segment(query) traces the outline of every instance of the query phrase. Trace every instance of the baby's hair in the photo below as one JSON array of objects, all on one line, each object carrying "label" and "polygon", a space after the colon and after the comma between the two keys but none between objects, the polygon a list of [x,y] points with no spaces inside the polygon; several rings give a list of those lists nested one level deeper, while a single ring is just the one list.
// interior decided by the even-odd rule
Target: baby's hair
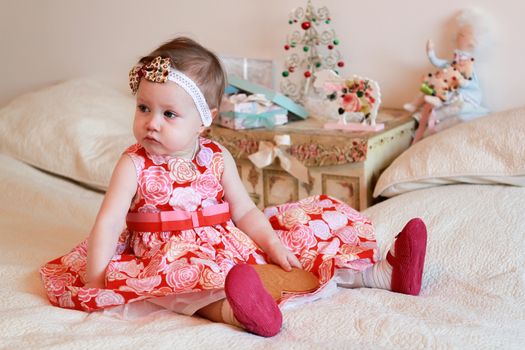
[{"label": "baby's hair", "polygon": [[456,18],[458,29],[469,25],[472,29],[476,44],[476,51],[486,49],[490,45],[494,28],[493,19],[487,12],[479,8],[468,8],[461,11]]},{"label": "baby's hair", "polygon": [[141,63],[148,63],[155,57],[160,56],[164,58],[169,57],[171,60],[174,68],[189,76],[198,86],[201,90],[208,104],[210,109],[219,108],[226,84],[226,75],[219,59],[215,54],[190,38],[184,37],[178,37],[163,44],[148,55],[143,57],[138,61]]}]

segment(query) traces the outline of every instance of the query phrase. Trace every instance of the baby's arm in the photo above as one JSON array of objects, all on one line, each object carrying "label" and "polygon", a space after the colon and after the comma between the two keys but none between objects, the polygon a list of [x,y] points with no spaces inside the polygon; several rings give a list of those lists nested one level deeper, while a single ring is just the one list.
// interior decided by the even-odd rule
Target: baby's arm
[{"label": "baby's arm", "polygon": [[225,199],[229,204],[232,218],[237,227],[247,234],[269,257],[272,262],[279,265],[286,271],[290,271],[292,267],[302,268],[298,260],[281,242],[265,216],[255,205],[249,196],[238,174],[235,162],[228,150],[221,146],[224,159],[224,171],[221,183],[224,189]]},{"label": "baby's arm", "polygon": [[100,208],[94,225],[91,231],[88,241],[87,276],[87,287],[94,287],[103,288],[105,271],[109,263],[115,252],[118,239],[125,225],[125,219],[131,202],[136,191],[137,181],[134,166],[131,159],[127,156],[123,155],[118,162],[113,172],[108,190]]}]

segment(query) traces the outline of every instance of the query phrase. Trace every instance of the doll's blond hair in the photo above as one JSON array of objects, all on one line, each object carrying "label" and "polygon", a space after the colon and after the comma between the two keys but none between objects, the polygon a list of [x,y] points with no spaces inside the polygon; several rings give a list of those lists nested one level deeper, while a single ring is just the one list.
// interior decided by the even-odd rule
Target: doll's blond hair
[{"label": "doll's blond hair", "polygon": [[456,18],[456,22],[458,27],[458,31],[465,26],[471,26],[475,42],[475,51],[477,52],[486,49],[492,42],[494,27],[493,18],[489,13],[479,8],[475,7],[473,8],[467,8],[460,11]]}]

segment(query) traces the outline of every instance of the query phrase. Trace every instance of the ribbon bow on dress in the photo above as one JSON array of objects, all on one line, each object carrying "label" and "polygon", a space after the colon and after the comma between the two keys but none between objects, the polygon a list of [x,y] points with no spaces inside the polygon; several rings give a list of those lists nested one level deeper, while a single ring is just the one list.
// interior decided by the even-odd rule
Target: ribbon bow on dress
[{"label": "ribbon bow on dress", "polygon": [[300,181],[305,183],[309,183],[309,178],[308,169],[298,160],[287,153],[283,148],[291,146],[291,139],[289,135],[274,135],[274,142],[262,141],[259,144],[259,151],[248,156],[252,163],[259,168],[263,168],[273,163],[276,156],[279,160],[282,168]]}]

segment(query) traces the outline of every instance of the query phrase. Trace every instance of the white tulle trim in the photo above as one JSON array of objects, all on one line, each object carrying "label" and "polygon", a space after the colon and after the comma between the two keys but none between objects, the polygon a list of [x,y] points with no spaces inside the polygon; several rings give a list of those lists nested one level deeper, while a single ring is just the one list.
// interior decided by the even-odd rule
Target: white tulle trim
[{"label": "white tulle trim", "polygon": [[103,310],[103,314],[120,319],[133,320],[145,317],[164,311],[174,312],[180,314],[191,316],[201,308],[226,297],[224,289],[216,289],[198,292],[178,294],[164,297],[151,298],[109,308]]}]

